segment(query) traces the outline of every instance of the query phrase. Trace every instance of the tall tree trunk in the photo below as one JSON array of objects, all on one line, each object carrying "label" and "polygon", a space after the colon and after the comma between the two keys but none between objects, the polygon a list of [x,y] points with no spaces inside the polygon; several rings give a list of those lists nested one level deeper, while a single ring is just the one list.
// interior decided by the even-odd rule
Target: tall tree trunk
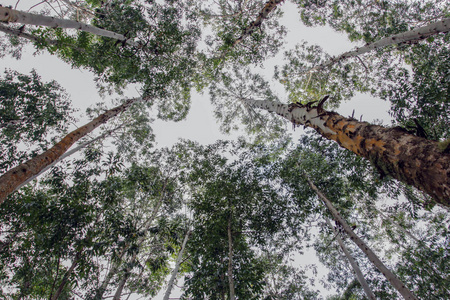
[{"label": "tall tree trunk", "polygon": [[62,280],[55,293],[51,298],[51,300],[57,300],[61,294],[64,288],[67,283],[70,276],[73,272],[77,266],[81,257],[82,251],[83,250],[79,250],[76,254],[73,261],[71,266],[64,275]]},{"label": "tall tree trunk", "polygon": [[232,238],[231,217],[231,213],[228,219],[227,233],[228,231],[228,244],[229,248],[228,255],[228,276],[230,295],[230,300],[235,300],[235,291],[233,275],[233,243]]},{"label": "tall tree trunk", "polygon": [[329,221],[327,217],[326,221],[328,225],[333,231],[336,235],[336,239],[339,245],[344,253],[350,264],[355,274],[358,281],[361,285],[368,299],[371,299],[376,300],[376,298],[365,279],[357,263],[349,252],[339,235],[339,234],[334,228],[330,221]]},{"label": "tall tree trunk", "polygon": [[168,300],[174,284],[182,259],[184,251],[188,240],[192,230],[188,230],[183,241],[181,248],[179,252],[175,266],[170,278],[167,289],[164,296],[163,300]]},{"label": "tall tree trunk", "polygon": [[346,52],[336,57],[334,57],[316,67],[313,68],[306,72],[309,72],[321,69],[334,64],[342,60],[360,55],[378,49],[392,45],[419,41],[427,38],[430,36],[440,33],[450,32],[450,18],[448,18],[443,20],[418,28],[388,37],[384,38],[380,40],[356,49],[356,50]]},{"label": "tall tree trunk", "polygon": [[75,29],[91,33],[96,35],[110,38],[115,39],[136,47],[141,48],[143,45],[137,42],[127,39],[127,37],[121,34],[99,28],[94,26],[71,20],[63,19],[52,17],[28,13],[20,11],[5,7],[0,7],[0,22],[6,22],[35,25],[36,26],[42,26],[54,28],[60,28]]},{"label": "tall tree trunk", "polygon": [[75,153],[93,143],[99,140],[104,138],[109,135],[116,130],[122,127],[123,127],[123,123],[122,125],[118,126],[111,130],[106,131],[102,134],[98,136],[97,137],[83,143],[71,150],[65,153],[60,157],[44,168],[37,174],[29,178],[17,187],[16,187],[14,191],[15,191],[21,188],[29,183],[51,168],[59,162],[70,156]]},{"label": "tall tree trunk", "polygon": [[302,125],[313,128],[320,134],[326,138],[335,141],[342,147],[370,160],[380,172],[382,176],[389,175],[396,179],[413,186],[427,193],[435,199],[435,201],[445,206],[450,206],[450,153],[446,153],[440,150],[437,142],[416,136],[399,127],[389,128],[358,121],[352,118],[347,118],[336,113],[323,110],[320,104],[316,107],[299,104],[286,104],[264,100],[246,100],[246,103],[255,107],[279,114],[296,125]]},{"label": "tall tree trunk", "polygon": [[241,36],[234,41],[233,46],[233,47],[240,43],[244,39],[248,36],[249,36],[258,29],[261,25],[264,19],[266,19],[271,12],[276,9],[277,5],[285,1],[283,0],[269,0],[260,12],[258,16],[250,25],[245,28]]},{"label": "tall tree trunk", "polygon": [[107,111],[96,118],[87,124],[69,133],[59,142],[43,153],[31,159],[8,171],[0,177],[0,204],[3,203],[7,196],[15,190],[19,186],[28,179],[42,171],[47,166],[51,164],[60,157],[77,141],[101,125],[105,123],[110,119],[116,116],[124,111],[134,103],[144,100],[141,98],[134,98],[128,100],[121,105]]},{"label": "tall tree trunk", "polygon": [[354,243],[365,253],[368,258],[375,266],[386,278],[399,293],[406,299],[418,299],[405,285],[402,281],[401,281],[382,263],[371,249],[355,234],[351,228],[347,223],[340,215],[329,199],[318,189],[306,174],[304,174],[310,186],[318,196],[323,202],[330,212],[335,220],[342,228],[347,234]]}]

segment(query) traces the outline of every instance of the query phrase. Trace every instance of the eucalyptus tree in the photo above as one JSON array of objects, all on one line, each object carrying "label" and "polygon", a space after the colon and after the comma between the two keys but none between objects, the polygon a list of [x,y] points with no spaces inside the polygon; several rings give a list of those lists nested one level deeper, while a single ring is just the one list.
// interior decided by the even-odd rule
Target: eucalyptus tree
[{"label": "eucalyptus tree", "polygon": [[[84,158],[65,163],[67,169],[75,168],[72,173],[55,167],[48,178],[41,182],[38,190],[27,187],[12,196],[14,201],[8,201],[2,204],[1,239],[2,274],[10,276],[2,277],[4,287],[19,286],[18,295],[34,298],[66,298],[74,296],[101,299],[103,294],[119,297],[125,293],[135,293],[152,297],[157,294],[169,272],[168,260],[183,237],[185,218],[175,214],[180,208],[182,197],[173,173],[174,167],[163,169],[162,162],[157,166],[150,162],[135,164],[126,168],[120,155],[110,153],[104,157],[100,151],[89,147]],[[107,264],[113,266],[108,270]]]},{"label": "eucalyptus tree", "polygon": [[[410,133],[404,129],[396,127],[390,128],[359,121],[351,117],[345,117],[334,112],[325,110],[323,106],[328,96],[318,100],[316,104],[312,101],[307,103],[302,102],[287,104],[271,99],[260,100],[256,97],[264,97],[265,89],[260,89],[245,98],[241,98],[230,90],[231,85],[221,87],[221,95],[226,98],[232,97],[243,106],[258,108],[280,115],[297,126],[302,125],[313,129],[322,136],[337,143],[342,147],[347,149],[358,155],[367,159],[375,166],[382,176],[391,176],[398,180],[414,186],[430,195],[437,202],[445,206],[449,206],[450,184],[447,174],[450,167],[450,153],[441,149],[439,143]],[[251,82],[252,76],[235,75],[245,78],[247,82],[242,82],[242,87],[249,91],[256,84]],[[240,117],[243,115],[236,115],[233,117]],[[246,73],[238,71],[241,75]]]},{"label": "eucalyptus tree", "polygon": [[[296,206],[278,189],[279,185],[272,165],[273,161],[267,158],[263,144],[249,148],[242,141],[234,145],[223,142],[204,147],[192,143],[180,154],[193,169],[187,173],[192,195],[189,206],[193,213],[192,222],[193,229],[187,249],[190,259],[185,281],[185,297],[208,297],[220,299],[244,298],[251,299],[263,297],[264,283],[269,276],[265,267],[269,262],[264,258],[263,251],[270,254],[279,253],[282,258],[298,248],[293,247],[303,234]],[[297,287],[307,293],[307,289],[300,283]]]},{"label": "eucalyptus tree", "polygon": [[189,239],[191,233],[191,229],[189,229],[186,233],[179,251],[177,257],[174,268],[172,271],[167,287],[163,300],[168,300],[175,284],[175,281],[178,275],[182,261],[184,252],[186,248],[186,245]]},{"label": "eucalyptus tree", "polygon": [[[445,249],[449,237],[448,228],[448,214],[443,211],[421,211],[410,217],[405,213],[400,210],[396,211],[391,208],[388,212],[384,213],[382,218],[381,229],[379,234],[383,234],[395,246],[387,252],[400,257],[396,265],[396,272],[403,279],[413,283],[417,292],[418,297],[425,298],[445,298],[450,295],[450,291],[445,283],[448,279],[448,267],[444,261],[448,260],[448,253]],[[417,226],[411,219],[416,220],[424,224],[426,226]],[[426,288],[426,286],[433,286],[433,289]]]},{"label": "eucalyptus tree", "polygon": [[333,226],[329,220],[327,219],[326,221],[328,226],[332,229],[334,234],[335,234],[335,238],[350,264],[360,285],[361,285],[368,299],[372,299],[375,300],[376,298],[366,280],[365,279],[363,274],[357,263],[351,254],[348,250],[343,242],[343,241],[339,235],[339,232]]},{"label": "eucalyptus tree", "polygon": [[306,1],[294,0],[293,2],[297,4],[301,18],[304,24],[308,26],[319,26],[328,25],[338,31],[346,33],[351,41],[363,40],[364,42],[369,43],[381,38],[390,36],[407,30],[409,26],[421,26],[443,18],[448,17],[449,7],[448,2],[442,0],[416,1],[397,1],[393,2],[383,1],[367,0],[350,2],[332,1]]},{"label": "eucalyptus tree", "polygon": [[10,169],[0,177],[0,203],[4,202],[7,196],[28,179],[42,172],[42,170],[57,160],[75,143],[80,139],[101,125],[105,123],[110,119],[120,114],[137,101],[143,101],[143,98],[133,98],[131,99],[127,99],[124,103],[101,114],[90,122],[66,135],[52,147],[44,152],[15,167]]},{"label": "eucalyptus tree", "polygon": [[55,28],[75,29],[91,33],[97,35],[118,40],[126,44],[136,47],[141,48],[143,43],[134,42],[123,35],[90,25],[82,23],[77,21],[60,19],[54,17],[50,17],[42,15],[38,15],[25,12],[6,7],[0,7],[0,21],[7,23],[14,23],[25,24]]},{"label": "eucalyptus tree", "polygon": [[120,247],[110,252],[108,259],[110,267],[104,276],[100,276],[96,288],[88,295],[89,299],[101,299],[107,295],[111,295],[114,299],[119,299],[124,294],[136,293],[147,296],[155,296],[163,284],[165,278],[169,272],[168,261],[174,250],[182,241],[186,221],[184,217],[177,214],[183,202],[182,190],[178,183],[178,172],[177,165],[168,163],[171,153],[161,153],[161,151],[154,151],[155,158],[145,160],[144,162],[134,163],[123,173],[123,201],[127,204],[123,208],[125,214],[133,220],[133,226],[137,229],[137,233],[133,233],[136,237],[133,241],[122,243]]},{"label": "eucalyptus tree", "polygon": [[[2,251],[2,273],[8,276],[2,277],[2,286],[7,287],[18,286],[16,290],[10,288],[11,296],[38,298],[47,298],[70,297],[75,284],[82,286],[89,283],[90,276],[98,267],[95,257],[101,256],[116,243],[117,236],[109,236],[104,229],[118,224],[115,218],[121,214],[117,207],[119,191],[111,188],[115,183],[114,178],[109,177],[100,184],[95,178],[107,172],[113,165],[101,169],[99,155],[94,152],[89,153],[84,159],[72,163],[77,170],[71,177],[64,169],[55,168],[47,180],[43,181],[39,190],[28,188],[14,195],[14,200],[2,204],[2,228],[5,232],[19,230],[19,234]],[[107,199],[99,198],[98,195],[106,195]],[[115,209],[117,214],[110,214]]]}]

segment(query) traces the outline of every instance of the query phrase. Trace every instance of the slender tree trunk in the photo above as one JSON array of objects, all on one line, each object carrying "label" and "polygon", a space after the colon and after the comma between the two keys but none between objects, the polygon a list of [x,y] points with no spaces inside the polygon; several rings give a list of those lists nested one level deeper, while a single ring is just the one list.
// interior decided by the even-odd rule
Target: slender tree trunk
[{"label": "slender tree trunk", "polygon": [[380,40],[356,49],[356,50],[346,52],[336,57],[334,57],[316,67],[312,68],[308,72],[321,69],[334,64],[342,60],[360,55],[378,49],[392,45],[419,41],[427,38],[430,36],[440,33],[450,32],[450,18],[448,18],[443,20],[418,28],[388,37],[384,38]]},{"label": "slender tree trunk", "polygon": [[5,7],[0,7],[0,22],[7,22],[24,24],[28,24],[38,26],[42,26],[54,28],[60,28],[75,29],[91,33],[96,35],[110,38],[118,40],[126,43],[132,46],[141,48],[143,46],[141,44],[128,39],[126,36],[110,31],[102,29],[97,27],[72,20],[62,19],[40,15],[33,14],[20,11]]},{"label": "slender tree trunk", "polygon": [[241,36],[234,41],[233,46],[233,47],[240,43],[244,39],[248,36],[249,36],[258,29],[261,25],[264,19],[266,19],[271,12],[276,9],[277,5],[281,4],[285,0],[269,0],[260,12],[258,16],[249,26],[245,28]]},{"label": "slender tree trunk", "polygon": [[60,268],[61,253],[62,252],[58,251],[58,258],[56,262],[57,263],[56,267],[56,271],[51,289],[50,296],[49,298],[51,299],[53,298],[53,294],[56,284],[57,280],[58,280]]},{"label": "slender tree trunk", "polygon": [[[95,300],[101,300],[108,286],[111,279],[116,275],[119,270],[121,258],[124,256],[130,245],[125,245],[120,254],[118,258],[119,263],[112,263],[112,267],[108,272],[100,287],[97,290],[94,297]],[[147,232],[152,224],[154,219],[155,219],[163,200],[165,194],[165,190],[167,185],[167,179],[164,183],[162,191],[157,203],[153,211],[151,217],[147,221],[144,226],[144,231]],[[138,242],[138,247],[140,247],[145,240],[145,236],[142,236]]]},{"label": "slender tree trunk", "polygon": [[[221,290],[221,299],[224,300],[226,299],[225,290],[223,287],[225,286],[225,277],[223,272],[220,272],[220,282],[222,287]],[[224,262],[223,256],[222,258],[221,256],[220,265],[223,266]]]},{"label": "slender tree trunk", "polygon": [[[131,268],[129,267],[128,267],[125,272],[125,273],[120,281],[117,289],[115,294],[113,298],[113,300],[120,300],[125,285],[130,275]],[[133,264],[136,258],[136,255],[133,255],[133,256],[132,260]]]},{"label": "slender tree trunk", "polygon": [[63,278],[57,290],[53,296],[52,296],[51,300],[57,300],[61,294],[64,288],[67,283],[70,276],[73,272],[77,266],[81,257],[82,251],[83,250],[81,250],[77,252],[75,256],[71,266],[68,271],[64,274]]},{"label": "slender tree trunk", "polygon": [[316,107],[299,104],[285,104],[266,100],[262,101],[256,100],[246,100],[246,104],[262,109],[279,114],[296,125],[302,125],[313,128],[327,139],[336,141],[340,146],[370,160],[380,172],[382,176],[389,175],[396,179],[413,186],[427,193],[434,198],[436,202],[448,207],[450,206],[450,153],[445,153],[440,150],[437,142],[413,135],[398,127],[389,128],[358,121],[352,118],[346,118],[336,113],[323,110],[320,104]]},{"label": "slender tree trunk", "polygon": [[111,130],[105,132],[97,137],[83,143],[71,150],[65,153],[60,157],[50,164],[48,165],[44,168],[37,174],[29,178],[17,187],[16,187],[14,191],[18,190],[32,181],[61,161],[82,149],[95,142],[99,140],[104,138],[116,130],[123,126],[124,125],[121,125]]},{"label": "slender tree trunk", "polygon": [[183,241],[181,248],[179,252],[175,266],[170,278],[167,289],[164,296],[163,300],[168,300],[171,292],[182,260],[183,254],[184,251],[188,240],[192,230],[188,230]]},{"label": "slender tree trunk", "polygon": [[228,224],[227,228],[228,236],[228,244],[229,248],[228,255],[228,277],[230,293],[230,300],[235,300],[235,291],[233,275],[233,243],[232,239],[231,218],[231,214],[228,219]]},{"label": "slender tree trunk", "polygon": [[344,253],[350,264],[355,274],[358,281],[361,285],[368,299],[371,299],[376,300],[376,298],[365,279],[359,267],[359,266],[355,260],[349,252],[339,235],[336,231],[331,223],[327,217],[326,221],[328,225],[333,231],[336,235],[336,239],[339,245]]},{"label": "slender tree trunk", "polygon": [[[43,42],[50,45],[57,46],[64,44],[65,43],[56,40],[48,39],[44,39],[28,33],[21,31],[23,30],[11,28],[7,26],[0,24],[0,31],[1,31],[9,35],[11,35],[27,39],[32,42],[37,43],[41,43]],[[83,49],[70,44],[65,44],[68,46],[80,52],[85,52],[85,50]],[[3,127],[5,126],[0,126]]]},{"label": "slender tree trunk", "polygon": [[310,186],[316,193],[331,213],[336,221],[342,228],[347,234],[354,243],[365,253],[368,258],[375,266],[386,278],[399,293],[406,299],[418,299],[405,285],[402,281],[401,281],[382,263],[371,249],[355,234],[351,228],[347,223],[340,215],[329,199],[319,190],[309,178],[305,173],[305,176]]},{"label": "slender tree trunk", "polygon": [[15,190],[19,186],[28,179],[42,171],[46,167],[62,156],[74,143],[101,125],[105,123],[110,119],[116,116],[124,111],[134,103],[144,100],[141,98],[134,98],[128,100],[121,105],[107,111],[96,118],[87,124],[69,133],[59,142],[43,153],[8,171],[0,177],[0,205],[5,200],[7,196]]}]

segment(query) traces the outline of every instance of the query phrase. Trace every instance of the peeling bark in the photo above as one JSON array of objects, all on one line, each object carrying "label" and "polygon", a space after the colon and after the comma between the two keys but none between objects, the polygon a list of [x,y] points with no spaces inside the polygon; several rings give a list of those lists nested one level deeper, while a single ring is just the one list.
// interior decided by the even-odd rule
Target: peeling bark
[{"label": "peeling bark", "polygon": [[28,179],[35,175],[40,173],[45,167],[51,164],[60,157],[77,141],[101,125],[105,123],[110,119],[116,116],[124,111],[134,103],[144,100],[141,98],[134,98],[128,100],[121,105],[107,111],[85,125],[69,133],[59,142],[43,153],[8,171],[0,177],[0,204],[4,202],[7,196],[15,190],[19,186]]},{"label": "peeling bark", "polygon": [[336,57],[334,57],[316,67],[313,68],[307,72],[318,70],[334,64],[342,60],[360,55],[378,49],[392,45],[398,44],[411,43],[417,42],[425,39],[433,35],[440,33],[445,33],[450,31],[450,18],[442,20],[423,27],[418,28],[388,37],[382,39],[373,43],[360,47],[355,50],[346,52]]},{"label": "peeling bark", "polygon": [[356,235],[346,221],[341,217],[339,213],[328,198],[319,190],[309,178],[306,174],[304,174],[310,186],[318,196],[323,202],[330,212],[335,220],[342,228],[354,243],[365,253],[367,257],[375,266],[386,278],[397,291],[406,299],[413,299],[418,300],[418,298],[406,287],[404,283],[397,278],[379,259],[373,251]]},{"label": "peeling bark", "polygon": [[63,19],[52,17],[28,13],[20,11],[5,7],[0,7],[0,21],[8,23],[9,22],[13,23],[28,24],[38,26],[42,26],[54,28],[59,28],[74,29],[83,31],[88,32],[93,34],[110,38],[118,40],[135,47],[141,48],[142,44],[128,39],[126,36],[110,31],[99,28],[94,26],[71,20]]},{"label": "peeling bark", "polygon": [[361,285],[368,299],[371,299],[376,300],[376,298],[369,286],[362,273],[359,267],[359,266],[346,247],[341,238],[334,228],[331,223],[327,218],[326,221],[328,225],[333,231],[336,235],[336,239],[340,247],[344,253],[352,268],[358,281]]},{"label": "peeling bark", "polygon": [[326,111],[320,107],[313,107],[309,105],[293,104],[289,105],[277,102],[253,100],[245,100],[249,105],[272,112],[274,112],[290,121],[295,125],[303,125],[314,129],[327,139],[335,141],[341,146],[371,161],[383,177],[389,175],[398,180],[415,187],[433,197],[436,202],[444,206],[450,207],[450,153],[445,153],[440,150],[437,142],[416,136],[399,127],[389,128],[358,121],[352,118],[347,118],[334,112]]}]

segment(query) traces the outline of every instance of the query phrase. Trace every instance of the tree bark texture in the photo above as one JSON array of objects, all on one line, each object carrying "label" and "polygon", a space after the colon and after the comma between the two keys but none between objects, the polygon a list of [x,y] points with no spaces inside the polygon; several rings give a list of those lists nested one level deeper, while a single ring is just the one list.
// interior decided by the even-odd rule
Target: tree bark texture
[{"label": "tree bark texture", "polygon": [[163,300],[168,300],[170,296],[171,291],[172,291],[175,280],[182,260],[183,254],[184,251],[188,240],[192,230],[188,230],[183,241],[180,251],[178,255],[176,263],[170,279],[168,283],[168,286],[164,296]]},{"label": "tree bark texture", "polygon": [[356,277],[358,281],[361,285],[368,299],[376,300],[376,298],[369,286],[362,273],[357,263],[348,250],[340,237],[338,233],[334,228],[330,221],[327,218],[326,221],[328,225],[333,231],[336,235],[336,240],[344,253],[352,268],[355,273]]},{"label": "tree bark texture", "polygon": [[450,208],[450,153],[445,153],[440,150],[437,142],[416,136],[399,127],[388,128],[359,121],[352,118],[347,118],[334,112],[326,111],[320,106],[314,108],[310,105],[294,104],[286,104],[264,100],[246,100],[247,104],[276,113],[290,121],[295,125],[303,125],[314,129],[327,139],[335,141],[341,146],[371,161],[383,177],[389,175],[398,180],[415,187],[430,195],[437,202]]},{"label": "tree bark texture", "polygon": [[142,46],[140,43],[127,39],[127,37],[121,34],[99,28],[94,26],[71,20],[63,19],[52,17],[28,13],[20,11],[5,7],[0,7],[0,22],[7,22],[33,25],[38,26],[42,26],[54,28],[59,28],[74,29],[83,31],[91,33],[97,35],[119,40],[128,44],[139,48]]},{"label": "tree bark texture", "polygon": [[260,12],[257,18],[247,27],[246,27],[241,36],[234,41],[233,46],[233,47],[240,43],[241,41],[254,32],[260,27],[264,19],[266,19],[271,12],[276,9],[277,5],[281,4],[285,0],[269,0]]},{"label": "tree bark texture", "polygon": [[364,252],[367,257],[375,266],[386,278],[391,284],[404,298],[409,300],[414,299],[418,300],[418,298],[406,287],[404,283],[397,278],[380,260],[372,250],[358,237],[344,219],[340,215],[329,199],[319,190],[309,178],[305,173],[305,176],[309,185],[323,202],[330,212],[335,220],[342,228],[354,243]]},{"label": "tree bark texture", "polygon": [[450,31],[450,18],[449,18],[418,28],[388,37],[384,38],[380,40],[356,49],[351,51],[346,52],[336,57],[334,57],[316,67],[309,71],[318,70],[334,64],[342,60],[364,54],[371,51],[392,45],[398,44],[411,43],[423,40],[433,35],[440,33],[445,33]]},{"label": "tree bark texture", "polygon": [[86,135],[91,132],[102,124],[106,123],[110,119],[121,113],[134,103],[143,100],[142,98],[132,98],[134,99],[129,99],[121,105],[107,111],[85,125],[69,133],[59,142],[43,153],[31,159],[8,171],[0,177],[0,205],[5,200],[7,196],[15,190],[19,186],[28,179],[42,171],[47,166],[51,164],[65,153],[73,144]]},{"label": "tree bark texture", "polygon": [[73,149],[65,153],[60,157],[50,164],[44,168],[37,174],[31,177],[15,188],[14,192],[15,191],[21,188],[29,183],[51,168],[59,162],[93,143],[104,138],[112,133],[116,130],[122,127],[122,125],[119,126],[111,130],[109,130],[98,136],[86,142],[79,145]]}]

